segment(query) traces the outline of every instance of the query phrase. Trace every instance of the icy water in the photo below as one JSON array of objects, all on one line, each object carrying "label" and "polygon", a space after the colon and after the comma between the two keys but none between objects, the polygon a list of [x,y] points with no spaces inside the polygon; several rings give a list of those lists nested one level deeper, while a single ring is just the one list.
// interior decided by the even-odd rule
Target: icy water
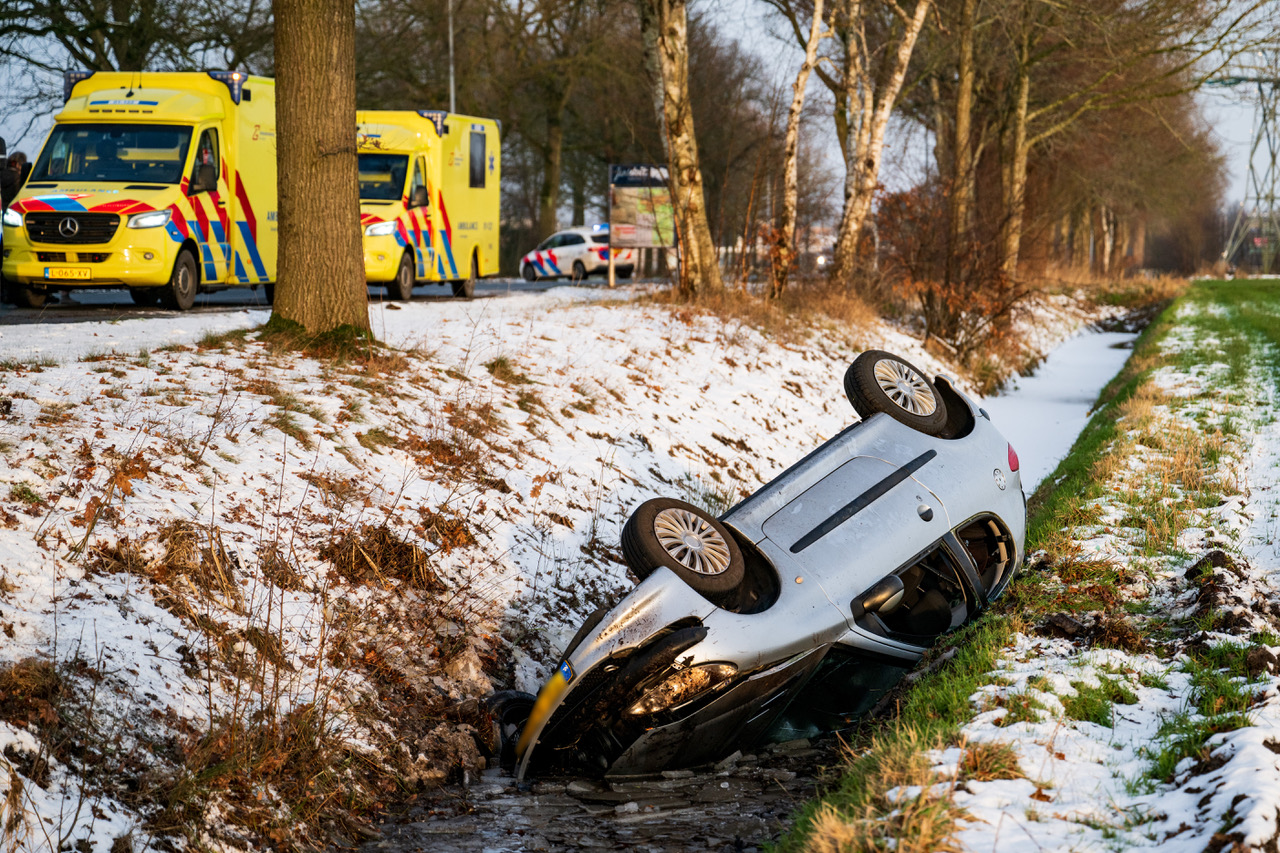
[{"label": "icy water", "polygon": [[[786,831],[791,813],[816,794],[821,773],[842,763],[838,740],[831,738],[761,748],[751,754],[731,756],[719,765],[697,771],[672,771],[653,777],[616,782],[579,778],[545,778],[522,787],[501,770],[489,770],[467,785],[451,785],[425,795],[409,812],[385,825],[381,839],[367,843],[361,850],[400,853],[519,853],[530,851],[628,850],[661,853],[680,851],[755,851]],[[1004,395],[981,402],[1018,453],[1027,494],[1056,467],[1086,423],[1100,391],[1125,363],[1136,335],[1127,333],[1086,333],[1073,338],[1051,353],[1032,376],[1022,378]]]},{"label": "icy water", "polygon": [[1022,377],[1003,395],[986,399],[982,404],[1019,455],[1024,489],[1029,496],[1042,479],[1048,476],[1067,453],[1090,417],[1093,405],[1105,384],[1120,371],[1130,354],[1136,335],[1131,333],[1101,332],[1083,334],[1071,339],[1052,352],[1032,376]]}]

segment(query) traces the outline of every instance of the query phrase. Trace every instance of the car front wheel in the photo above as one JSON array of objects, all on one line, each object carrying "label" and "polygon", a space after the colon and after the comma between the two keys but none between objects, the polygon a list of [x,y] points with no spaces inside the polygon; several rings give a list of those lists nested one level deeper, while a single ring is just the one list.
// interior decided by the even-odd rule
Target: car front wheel
[{"label": "car front wheel", "polygon": [[168,286],[162,290],[162,299],[166,307],[174,310],[185,311],[190,309],[194,304],[198,288],[198,273],[196,263],[190,252],[183,250],[178,255]]},{"label": "car front wheel", "polygon": [[631,515],[622,532],[622,552],[628,564],[642,581],[658,566],[667,567],[698,593],[713,595],[730,592],[739,586],[745,574],[745,564],[741,551],[726,527],[708,513],[686,502],[669,498],[657,498],[645,502]]},{"label": "car front wheel", "polygon": [[944,402],[933,385],[918,368],[889,352],[870,350],[859,355],[847,370],[844,379],[846,393],[859,416],[865,419],[876,413],[884,413],[904,424],[929,435],[939,436],[947,424],[947,412]]},{"label": "car front wheel", "polygon": [[537,278],[537,274],[532,264],[525,264],[522,268],[522,276],[525,281],[530,282],[534,282]]},{"label": "car front wheel", "polygon": [[415,282],[415,271],[413,262],[407,250],[402,256],[400,264],[397,271],[395,280],[387,287],[388,295],[392,296],[399,301],[411,301],[412,293]]}]

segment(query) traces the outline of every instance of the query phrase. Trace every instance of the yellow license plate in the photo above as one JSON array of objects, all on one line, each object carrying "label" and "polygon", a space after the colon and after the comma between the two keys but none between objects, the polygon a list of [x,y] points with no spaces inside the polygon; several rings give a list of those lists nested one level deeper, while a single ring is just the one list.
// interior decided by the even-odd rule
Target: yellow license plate
[{"label": "yellow license plate", "polygon": [[69,267],[65,268],[53,267],[45,268],[45,278],[49,280],[92,280],[91,268],[79,268]]}]

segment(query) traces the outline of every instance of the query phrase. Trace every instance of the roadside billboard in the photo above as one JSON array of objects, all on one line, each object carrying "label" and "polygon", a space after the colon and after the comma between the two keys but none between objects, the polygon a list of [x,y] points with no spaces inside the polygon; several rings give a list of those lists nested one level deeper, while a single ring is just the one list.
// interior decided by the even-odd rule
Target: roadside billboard
[{"label": "roadside billboard", "polygon": [[669,248],[675,246],[675,219],[669,187],[667,167],[648,164],[610,165],[610,245],[617,248]]}]

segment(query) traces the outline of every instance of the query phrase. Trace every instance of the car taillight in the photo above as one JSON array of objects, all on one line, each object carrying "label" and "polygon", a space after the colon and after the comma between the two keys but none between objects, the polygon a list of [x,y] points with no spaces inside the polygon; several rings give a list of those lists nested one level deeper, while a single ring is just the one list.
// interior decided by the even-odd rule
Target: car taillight
[{"label": "car taillight", "polygon": [[1008,447],[1008,464],[1010,472],[1015,472],[1019,470],[1019,459],[1017,454],[1011,444]]}]

